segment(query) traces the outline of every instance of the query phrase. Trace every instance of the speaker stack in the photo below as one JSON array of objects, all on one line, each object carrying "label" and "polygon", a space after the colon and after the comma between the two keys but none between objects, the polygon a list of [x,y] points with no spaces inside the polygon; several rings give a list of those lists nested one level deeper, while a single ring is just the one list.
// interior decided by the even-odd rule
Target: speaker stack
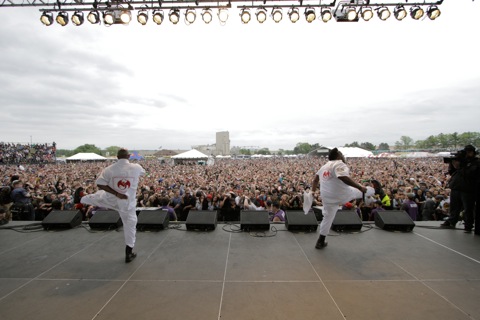
[{"label": "speaker stack", "polygon": [[241,230],[245,231],[258,230],[270,230],[270,224],[269,215],[267,211],[246,210],[240,212],[240,218]]},{"label": "speaker stack", "polygon": [[89,221],[89,225],[91,229],[100,230],[109,230],[116,229],[124,224],[123,223],[117,211],[109,210],[99,210],[91,217]]},{"label": "speaker stack", "polygon": [[139,212],[136,229],[139,231],[157,231],[167,229],[169,224],[169,218],[167,210],[157,209],[159,210],[142,210]]},{"label": "speaker stack", "polygon": [[186,226],[187,230],[192,231],[196,230],[205,231],[211,231],[216,229],[217,221],[217,211],[197,211],[191,210],[188,214],[186,221]]},{"label": "speaker stack", "polygon": [[375,217],[375,225],[380,228],[384,230],[391,231],[396,231],[409,232],[413,230],[415,226],[415,224],[411,218],[406,211],[400,210],[386,210],[384,211],[378,211]]},{"label": "speaker stack", "polygon": [[44,230],[61,229],[70,229],[75,227],[81,224],[82,220],[82,215],[80,211],[71,211],[53,210],[44,218],[42,222],[42,226]]},{"label": "speaker stack", "polygon": [[317,230],[318,226],[318,222],[314,212],[309,212],[306,214],[302,211],[285,211],[285,225],[288,231],[297,231],[312,232]]},{"label": "speaker stack", "polygon": [[331,229],[338,232],[346,231],[349,232],[356,231],[360,231],[363,225],[363,223],[356,211],[352,210],[338,210],[333,221]]}]

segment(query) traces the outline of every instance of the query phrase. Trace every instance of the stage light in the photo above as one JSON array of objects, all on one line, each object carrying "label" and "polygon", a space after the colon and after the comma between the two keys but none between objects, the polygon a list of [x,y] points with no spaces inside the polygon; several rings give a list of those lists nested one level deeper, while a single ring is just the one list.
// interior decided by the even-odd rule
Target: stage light
[{"label": "stage light", "polygon": [[244,8],[244,10],[243,8],[240,14],[241,20],[241,21],[243,24],[247,24],[249,23],[251,19],[251,15],[248,9]]},{"label": "stage light", "polygon": [[373,13],[372,9],[369,7],[365,7],[367,8],[362,9],[361,13],[361,17],[362,17],[364,21],[368,21],[372,19],[374,14]]},{"label": "stage light", "polygon": [[278,23],[282,20],[283,16],[282,9],[280,8],[273,8],[272,11],[271,16],[272,14],[272,20],[273,18],[274,22]]},{"label": "stage light", "polygon": [[397,6],[394,10],[394,15],[396,19],[400,21],[404,19],[407,15],[407,12],[403,6]]},{"label": "stage light", "polygon": [[434,20],[439,17],[441,13],[440,9],[436,6],[430,6],[427,10],[427,16],[432,20]]},{"label": "stage light", "polygon": [[293,7],[292,7],[288,13],[290,19],[292,23],[296,23],[299,19],[300,18],[298,9]]},{"label": "stage light", "polygon": [[194,23],[196,19],[196,13],[194,9],[187,9],[185,12],[185,21],[188,25]]},{"label": "stage light", "polygon": [[331,10],[327,8],[323,8],[321,11],[321,20],[326,23],[327,22],[331,20],[332,16]]},{"label": "stage light", "polygon": [[90,11],[88,15],[87,16],[87,20],[92,24],[98,24],[100,22],[99,13],[96,11]]},{"label": "stage light", "polygon": [[69,20],[67,12],[61,11],[63,12],[59,12],[56,18],[56,22],[62,26],[66,26],[68,24]]},{"label": "stage light", "polygon": [[212,20],[213,19],[212,14],[210,9],[204,9],[202,13],[202,17],[203,21],[207,24],[209,24]]},{"label": "stage light", "polygon": [[227,21],[229,16],[228,14],[228,10],[224,9],[219,9],[217,14],[218,16],[218,18],[221,24],[225,24]]},{"label": "stage light", "polygon": [[313,22],[316,18],[316,14],[314,9],[312,8],[306,8],[305,11],[305,18],[308,23],[309,23]]},{"label": "stage light", "polygon": [[73,15],[72,16],[72,22],[77,26],[79,26],[83,24],[84,20],[84,16],[83,12],[79,11],[75,11]]},{"label": "stage light", "polygon": [[115,19],[114,12],[110,10],[109,11],[105,11],[103,14],[103,20],[105,25],[108,26],[112,25],[115,21]]},{"label": "stage light", "polygon": [[124,24],[129,24],[131,20],[131,12],[128,10],[123,10],[120,14],[120,21]]},{"label": "stage light", "polygon": [[142,25],[146,25],[148,21],[148,14],[146,10],[140,10],[137,15],[137,21]]},{"label": "stage light", "polygon": [[389,18],[391,14],[390,10],[386,7],[381,7],[377,9],[377,14],[380,20],[384,21],[388,19]]},{"label": "stage light", "polygon": [[153,12],[153,16],[152,18],[154,22],[158,25],[162,24],[162,23],[164,20],[164,15],[162,10],[156,10]]},{"label": "stage light", "polygon": [[267,13],[265,8],[259,8],[256,13],[257,21],[260,23],[264,23],[266,21],[267,17]]},{"label": "stage light", "polygon": [[53,14],[50,12],[43,12],[41,16],[40,20],[45,26],[49,26],[52,25],[53,21]]},{"label": "stage light", "polygon": [[424,14],[424,10],[420,7],[419,6],[415,6],[410,9],[411,11],[411,17],[416,20],[418,20],[422,18]]},{"label": "stage light", "polygon": [[355,8],[354,7],[350,7],[346,9],[346,17],[348,21],[353,21],[358,19],[358,16]]},{"label": "stage light", "polygon": [[179,10],[177,9],[172,9],[169,14],[169,19],[171,23],[176,24],[178,23],[180,18],[179,14]]}]

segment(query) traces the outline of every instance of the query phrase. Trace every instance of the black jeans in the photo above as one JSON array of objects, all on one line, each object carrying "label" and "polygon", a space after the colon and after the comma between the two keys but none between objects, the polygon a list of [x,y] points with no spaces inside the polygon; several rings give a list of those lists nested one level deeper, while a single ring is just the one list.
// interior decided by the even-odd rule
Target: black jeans
[{"label": "black jeans", "polygon": [[469,193],[456,190],[451,190],[450,199],[450,215],[447,220],[451,225],[455,226],[460,218],[460,214],[463,209],[464,212],[464,217],[465,229],[472,229],[474,221],[475,197],[475,193]]}]

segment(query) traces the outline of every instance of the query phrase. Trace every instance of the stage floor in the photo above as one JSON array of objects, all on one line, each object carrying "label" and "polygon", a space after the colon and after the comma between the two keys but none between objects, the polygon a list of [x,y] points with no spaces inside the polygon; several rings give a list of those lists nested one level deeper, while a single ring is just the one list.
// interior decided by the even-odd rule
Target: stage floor
[{"label": "stage floor", "polygon": [[[64,320],[83,319],[151,319],[212,320],[279,319],[398,320],[480,319],[480,237],[457,230],[436,229],[440,222],[419,222],[413,231],[406,233],[385,231],[372,225],[364,226],[359,233],[332,233],[328,238],[329,246],[321,251],[314,248],[319,233],[292,233],[282,224],[271,224],[277,231],[253,233],[237,232],[238,227],[221,224],[212,232],[187,231],[184,224],[178,225],[179,229],[137,233],[137,259],[127,265],[124,261],[123,231],[90,231],[87,225],[63,231],[25,230],[21,232],[5,229],[0,230],[0,319]],[[11,227],[21,222],[13,222],[4,227]]]}]

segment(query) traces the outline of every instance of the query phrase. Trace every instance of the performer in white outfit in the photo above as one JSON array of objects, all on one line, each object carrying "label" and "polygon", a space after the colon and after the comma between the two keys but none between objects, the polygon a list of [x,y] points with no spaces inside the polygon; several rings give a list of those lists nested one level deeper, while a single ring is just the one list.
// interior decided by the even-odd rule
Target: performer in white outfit
[{"label": "performer in white outfit", "polygon": [[367,188],[357,183],[350,178],[350,171],[348,167],[345,163],[345,159],[342,153],[336,148],[329,151],[328,157],[329,161],[324,165],[320,169],[316,174],[312,184],[312,191],[315,192],[320,182],[320,195],[322,199],[323,207],[323,218],[320,227],[320,236],[316,244],[316,248],[320,249],[327,246],[326,237],[328,234],[336,214],[339,208],[339,206],[353,199],[362,198],[363,194],[367,192]]},{"label": "performer in white outfit", "polygon": [[124,236],[126,245],[126,255],[125,262],[130,262],[136,257],[136,253],[132,252],[135,244],[137,219],[136,210],[136,194],[140,176],[145,175],[145,170],[138,164],[131,164],[128,159],[130,155],[127,149],[120,149],[117,154],[118,161],[104,169],[96,181],[97,186],[100,190],[93,194],[82,197],[81,202],[83,204],[109,208],[118,211],[123,223]]}]

